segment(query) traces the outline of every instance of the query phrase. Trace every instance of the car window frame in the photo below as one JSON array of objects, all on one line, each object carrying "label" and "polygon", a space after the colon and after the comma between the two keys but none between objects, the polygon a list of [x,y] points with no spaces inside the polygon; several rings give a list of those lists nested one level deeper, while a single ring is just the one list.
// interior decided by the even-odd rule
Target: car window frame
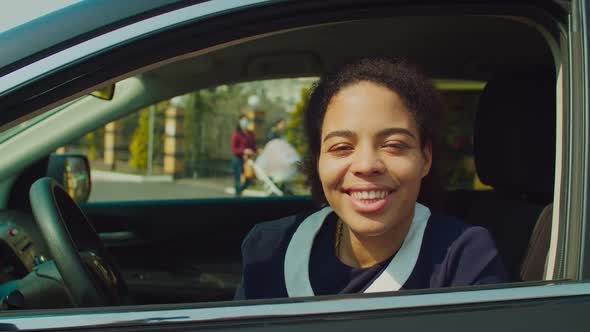
[{"label": "car window frame", "polygon": [[28,65],[6,74],[0,78],[0,95],[4,94],[13,89],[18,87],[26,82],[36,80],[60,68],[64,67],[88,57],[112,48],[127,41],[147,36],[164,28],[171,29],[180,24],[186,24],[213,15],[217,15],[229,10],[237,10],[246,7],[267,2],[270,0],[236,0],[232,1],[222,0],[212,0],[190,6],[165,13],[136,22],[87,40],[68,48],[38,60]]}]

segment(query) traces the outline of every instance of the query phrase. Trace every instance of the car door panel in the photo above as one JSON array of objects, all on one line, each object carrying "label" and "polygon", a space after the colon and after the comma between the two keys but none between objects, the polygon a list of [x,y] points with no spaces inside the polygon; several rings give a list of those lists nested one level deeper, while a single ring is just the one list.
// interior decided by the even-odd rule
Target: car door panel
[{"label": "car door panel", "polygon": [[[126,331],[144,331],[148,321],[152,330],[163,331],[193,330],[256,331],[356,331],[360,330],[381,331],[431,331],[435,329],[442,331],[559,331],[586,331],[590,318],[584,314],[590,307],[590,298],[587,286],[573,282],[553,285],[540,284],[530,287],[516,287],[504,290],[487,286],[476,289],[456,289],[451,295],[445,289],[422,291],[406,291],[393,293],[369,294],[346,298],[331,296],[324,296],[320,298],[307,298],[251,301],[247,304],[224,302],[212,304],[193,304],[178,306],[172,311],[168,305],[147,307],[100,308],[84,312],[85,316],[92,320],[81,324],[80,331],[92,323],[92,328],[100,327],[101,331],[118,331],[123,325]],[[20,329],[30,328],[35,324],[42,324],[47,328],[61,326],[60,321],[79,318],[79,308],[40,318],[32,324],[26,317],[14,317],[11,323]],[[509,295],[502,299],[495,294],[499,291]]]},{"label": "car door panel", "polygon": [[240,245],[246,234],[256,223],[275,219],[313,208],[310,197],[287,197],[283,198],[254,198],[151,201],[95,203],[83,204],[82,209],[92,222],[104,243],[121,269],[131,291],[140,301],[154,303],[231,299],[239,280],[241,265]]}]

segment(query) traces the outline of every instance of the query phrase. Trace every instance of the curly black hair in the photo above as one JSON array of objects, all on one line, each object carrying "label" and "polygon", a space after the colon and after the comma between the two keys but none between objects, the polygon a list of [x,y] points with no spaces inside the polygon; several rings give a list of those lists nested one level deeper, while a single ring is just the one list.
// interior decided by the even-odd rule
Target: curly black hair
[{"label": "curly black hair", "polygon": [[314,201],[320,206],[327,202],[322,187],[318,170],[318,163],[321,145],[321,132],[328,105],[333,97],[344,88],[362,81],[368,81],[387,88],[399,95],[408,111],[412,114],[418,128],[420,145],[423,149],[426,144],[433,144],[433,126],[434,116],[440,109],[440,102],[438,94],[431,81],[418,67],[404,60],[384,57],[371,57],[357,60],[325,74],[312,87],[304,113],[304,126],[308,149],[303,161],[303,172],[307,175],[307,179]]}]

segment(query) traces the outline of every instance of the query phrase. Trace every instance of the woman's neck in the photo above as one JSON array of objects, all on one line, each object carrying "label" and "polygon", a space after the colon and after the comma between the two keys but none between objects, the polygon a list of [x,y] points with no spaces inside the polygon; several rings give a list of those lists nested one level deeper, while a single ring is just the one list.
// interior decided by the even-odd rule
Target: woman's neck
[{"label": "woman's neck", "polygon": [[342,224],[342,229],[339,252],[339,258],[344,264],[355,267],[366,268],[382,262],[394,255],[400,248],[409,230],[411,224],[411,220],[403,224],[393,228],[383,234],[372,236],[367,236],[353,232],[346,224],[339,220]]}]

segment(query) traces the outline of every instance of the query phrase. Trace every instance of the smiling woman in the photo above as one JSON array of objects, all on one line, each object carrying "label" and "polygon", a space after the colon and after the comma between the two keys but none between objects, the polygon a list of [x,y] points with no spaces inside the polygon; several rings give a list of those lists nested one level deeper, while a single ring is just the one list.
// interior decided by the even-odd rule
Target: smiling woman
[{"label": "smiling woman", "polygon": [[290,297],[459,286],[503,282],[508,279],[494,243],[488,231],[480,227],[469,226],[454,218],[432,214],[429,208],[417,202],[422,180],[429,173],[432,162],[432,117],[439,109],[437,95],[431,82],[415,68],[402,61],[385,58],[364,58],[325,75],[313,89],[305,114],[307,138],[310,145],[306,166],[316,201],[327,206],[312,214],[306,213],[255,226],[243,243],[244,270],[236,298],[257,298]]}]

